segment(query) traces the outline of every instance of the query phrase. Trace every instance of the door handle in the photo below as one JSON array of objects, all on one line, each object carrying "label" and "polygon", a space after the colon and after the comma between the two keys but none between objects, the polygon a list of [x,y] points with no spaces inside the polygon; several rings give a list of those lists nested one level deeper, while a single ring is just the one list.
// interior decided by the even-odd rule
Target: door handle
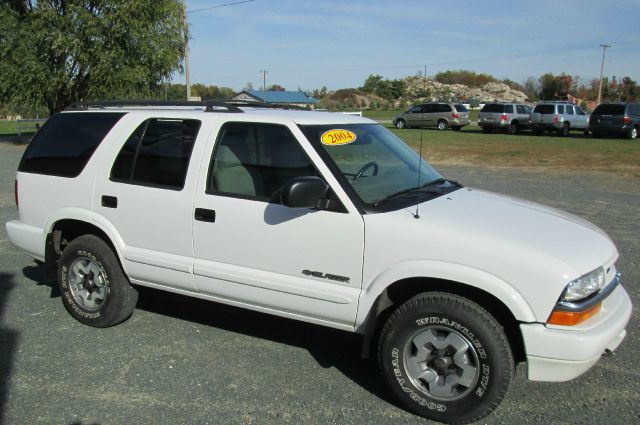
[{"label": "door handle", "polygon": [[194,216],[195,220],[199,221],[208,222],[214,223],[216,218],[216,214],[215,210],[211,210],[202,208],[196,208],[194,214]]},{"label": "door handle", "polygon": [[101,200],[101,204],[103,207],[110,208],[117,208],[117,206],[118,202],[117,197],[113,196],[102,195]]}]

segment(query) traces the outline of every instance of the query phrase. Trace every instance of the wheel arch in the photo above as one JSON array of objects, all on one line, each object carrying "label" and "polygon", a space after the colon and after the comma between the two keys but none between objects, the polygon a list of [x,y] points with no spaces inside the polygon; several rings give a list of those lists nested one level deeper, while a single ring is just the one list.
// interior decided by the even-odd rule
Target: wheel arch
[{"label": "wheel arch", "polygon": [[74,239],[82,235],[89,234],[95,235],[105,241],[113,251],[124,269],[124,264],[122,253],[124,242],[118,233],[108,220],[90,211],[77,208],[70,208],[65,211],[58,211],[49,218],[46,228],[45,263],[50,267],[56,264],[64,245]]},{"label": "wheel arch", "polygon": [[[500,324],[504,329],[510,344],[516,362],[525,360],[525,348],[519,325],[520,321],[535,321],[533,313],[529,307],[520,306],[514,314],[514,301],[519,295],[514,294],[505,302],[504,292],[498,296],[490,292],[489,288],[476,286],[456,280],[436,277],[407,277],[396,280],[384,288],[374,299],[357,329],[364,337],[361,355],[366,359],[370,356],[378,336],[386,320],[397,307],[417,294],[425,292],[445,292],[464,297],[478,304],[490,313]],[[359,308],[358,316],[361,317]]]}]

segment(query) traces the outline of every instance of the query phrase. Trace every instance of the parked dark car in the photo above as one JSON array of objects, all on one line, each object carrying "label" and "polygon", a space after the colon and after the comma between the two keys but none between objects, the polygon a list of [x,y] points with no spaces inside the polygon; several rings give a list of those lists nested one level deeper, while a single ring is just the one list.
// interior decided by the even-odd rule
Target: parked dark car
[{"label": "parked dark car", "polygon": [[591,115],[589,124],[593,137],[599,137],[603,135],[614,135],[623,136],[632,139],[637,139],[640,126],[640,103],[630,102],[624,103],[607,103],[598,105]]}]

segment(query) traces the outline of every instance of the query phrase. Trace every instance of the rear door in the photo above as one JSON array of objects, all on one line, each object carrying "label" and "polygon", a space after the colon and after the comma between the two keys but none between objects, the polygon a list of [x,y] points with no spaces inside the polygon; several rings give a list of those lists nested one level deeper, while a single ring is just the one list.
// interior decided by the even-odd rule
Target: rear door
[{"label": "rear door", "polygon": [[104,161],[95,183],[93,198],[94,210],[109,221],[118,232],[125,246],[123,250],[124,265],[132,282],[154,286],[168,286],[189,291],[195,291],[192,272],[193,252],[191,236],[192,232],[192,208],[198,165],[189,167],[192,157],[199,158],[205,132],[200,120],[168,117],[164,116],[131,121],[121,144],[113,145],[112,161]]},{"label": "rear door", "polygon": [[520,126],[525,127],[529,126],[530,122],[530,119],[531,109],[528,105],[524,105],[518,104],[516,107],[517,118]]},{"label": "rear door", "polygon": [[361,285],[364,244],[364,223],[361,215],[341,204],[336,210],[293,209],[279,204],[279,190],[288,179],[299,176],[318,176],[331,183],[332,179],[322,175],[309,157],[318,156],[309,145],[306,151],[298,140],[308,143],[298,128],[269,123],[227,122],[220,128],[215,146],[206,151],[196,191],[193,215],[194,273],[198,291],[226,302],[269,312],[347,328],[353,327]]}]

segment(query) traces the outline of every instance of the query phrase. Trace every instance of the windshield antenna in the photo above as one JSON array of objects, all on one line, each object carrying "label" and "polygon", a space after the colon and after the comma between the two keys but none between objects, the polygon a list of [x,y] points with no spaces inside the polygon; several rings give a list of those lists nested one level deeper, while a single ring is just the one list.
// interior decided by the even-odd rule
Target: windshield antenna
[{"label": "windshield antenna", "polygon": [[[418,179],[417,188],[420,189],[421,179],[421,168],[422,160],[423,138],[423,127],[420,127],[420,148],[418,162]],[[426,79],[427,65],[424,66],[423,85],[424,95],[426,95]],[[420,202],[418,202],[414,216],[415,220],[420,218],[419,213],[419,208]]]}]

